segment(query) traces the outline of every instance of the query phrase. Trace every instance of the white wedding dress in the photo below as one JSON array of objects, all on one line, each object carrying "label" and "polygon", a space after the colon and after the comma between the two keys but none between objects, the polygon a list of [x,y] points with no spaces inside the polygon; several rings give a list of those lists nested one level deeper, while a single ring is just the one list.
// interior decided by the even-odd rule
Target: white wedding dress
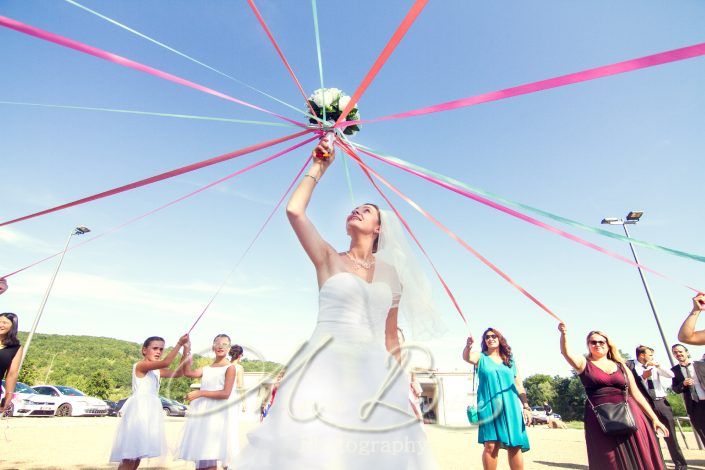
[{"label": "white wedding dress", "polygon": [[369,283],[350,272],[341,272],[330,277],[321,287],[319,297],[319,315],[316,327],[310,339],[289,363],[270,412],[260,427],[248,435],[249,444],[243,448],[235,466],[238,470],[247,469],[396,470],[436,468],[424,431],[409,409],[408,391],[410,377],[398,368],[398,364],[385,349],[385,324],[389,308],[398,305],[401,290],[393,268],[378,261],[373,282]]}]

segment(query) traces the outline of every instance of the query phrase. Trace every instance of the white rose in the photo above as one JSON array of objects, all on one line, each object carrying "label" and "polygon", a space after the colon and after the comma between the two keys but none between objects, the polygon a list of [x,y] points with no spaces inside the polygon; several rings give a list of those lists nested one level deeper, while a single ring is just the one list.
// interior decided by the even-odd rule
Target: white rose
[{"label": "white rose", "polygon": [[308,98],[311,100],[320,108],[324,107],[323,106],[324,89],[318,89],[314,91],[314,93]]},{"label": "white rose", "polygon": [[351,97],[346,95],[341,95],[338,102],[338,107],[341,112],[346,108],[349,103],[351,99]]},{"label": "white rose", "polygon": [[341,94],[341,90],[336,88],[330,88],[325,90],[323,97],[325,100],[325,105],[327,106],[331,106],[331,104],[335,102]]}]

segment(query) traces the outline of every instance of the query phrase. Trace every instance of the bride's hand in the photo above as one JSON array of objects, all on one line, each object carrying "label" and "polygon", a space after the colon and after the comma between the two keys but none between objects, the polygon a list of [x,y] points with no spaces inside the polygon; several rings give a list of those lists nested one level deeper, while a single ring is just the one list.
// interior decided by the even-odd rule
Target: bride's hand
[{"label": "bride's hand", "polygon": [[314,161],[321,166],[324,171],[326,170],[335,159],[334,135],[329,133],[324,136],[313,150],[311,155]]}]

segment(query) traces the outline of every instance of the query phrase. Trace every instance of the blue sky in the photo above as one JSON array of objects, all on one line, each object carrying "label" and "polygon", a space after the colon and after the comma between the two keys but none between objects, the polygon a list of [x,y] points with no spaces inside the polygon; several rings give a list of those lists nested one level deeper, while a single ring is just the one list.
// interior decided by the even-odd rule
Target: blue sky
[{"label": "blue sky", "polygon": [[[705,59],[698,58],[539,93],[425,117],[368,124],[353,140],[493,192],[596,226],[605,216],[622,216],[634,208],[646,214],[633,236],[695,253],[703,254],[702,158],[705,99]],[[608,1],[467,2],[449,0],[430,2],[359,103],[362,117],[376,117],[703,42],[705,6],[702,2]],[[302,149],[68,254],[40,326],[40,332],[110,336],[137,341],[157,333],[174,341],[191,323],[247,245],[308,154]],[[1,220],[6,220],[292,132],[284,128],[0,104]],[[577,350],[588,329],[608,330],[624,351],[643,343],[657,345],[657,355],[666,361],[636,269],[386,166],[371,165],[568,321]],[[0,101],[113,108],[273,121],[271,116],[6,29],[0,31]],[[274,360],[283,360],[314,328],[317,303],[314,271],[280,211],[193,334],[197,347],[204,347],[222,330]],[[298,107],[305,107],[299,93],[245,2],[139,1],[85,1],[81,3]],[[569,373],[558,352],[556,323],[399,199],[394,198],[455,293],[477,335],[489,325],[507,335],[523,372]],[[85,224],[97,234],[274,152],[268,150],[107,199],[0,229],[0,273],[9,272],[60,249],[71,227]],[[64,1],[5,1],[0,14],[145,63],[285,115],[300,118],[294,111],[106,22]],[[319,3],[325,84],[353,93],[412,2],[328,1]],[[320,87],[310,1],[258,1],[260,9],[307,92]],[[343,219],[351,206],[341,157],[317,189],[309,213],[326,239],[342,250],[347,246]],[[1,298],[1,310],[17,312],[28,329],[55,264],[51,261],[11,278],[11,290]],[[442,368],[464,367],[457,360],[467,331],[438,284],[434,296],[451,333],[430,345]],[[690,307],[691,292],[675,283],[648,277],[670,341]],[[701,264],[640,248],[643,264],[705,289]],[[358,171],[351,169],[356,203],[381,200]],[[588,234],[583,237],[628,256],[628,245]]]}]

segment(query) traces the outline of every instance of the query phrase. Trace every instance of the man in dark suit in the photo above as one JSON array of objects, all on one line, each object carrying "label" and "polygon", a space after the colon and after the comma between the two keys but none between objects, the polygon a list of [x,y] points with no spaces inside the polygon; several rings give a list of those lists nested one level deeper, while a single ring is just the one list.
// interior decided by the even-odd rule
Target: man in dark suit
[{"label": "man in dark suit", "polygon": [[653,348],[641,345],[636,348],[636,361],[628,361],[627,365],[630,369],[634,377],[636,386],[649,403],[661,422],[668,427],[669,435],[665,440],[672,460],[677,470],[687,469],[687,463],[682,453],[676,436],[674,415],[667,399],[667,388],[671,386],[671,380],[674,375],[672,371],[661,366],[653,357]]},{"label": "man in dark suit", "polygon": [[701,361],[691,361],[689,352],[685,346],[681,344],[676,344],[672,346],[673,355],[680,363],[672,368],[674,375],[672,388],[675,393],[683,393],[685,405],[693,427],[700,437],[701,441],[705,442],[705,362]]}]

